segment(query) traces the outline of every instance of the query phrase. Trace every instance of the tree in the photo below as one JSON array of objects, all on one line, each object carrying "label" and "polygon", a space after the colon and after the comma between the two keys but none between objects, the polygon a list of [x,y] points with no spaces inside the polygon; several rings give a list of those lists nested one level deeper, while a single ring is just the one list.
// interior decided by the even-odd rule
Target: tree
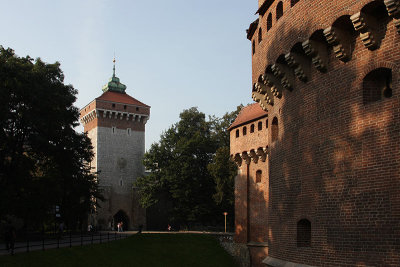
[{"label": "tree", "polygon": [[[86,163],[91,162],[93,155],[90,139],[84,134],[76,133],[74,129],[78,124],[79,113],[74,104],[77,92],[71,85],[64,85],[63,81],[64,77],[58,62],[48,65],[39,59],[34,60],[29,57],[17,57],[12,49],[5,49],[0,46],[0,217],[7,215],[13,215],[39,225],[45,220],[55,215],[50,213],[56,205],[62,205],[62,214],[67,216],[69,208],[78,207],[79,212],[69,212],[75,216],[88,212],[92,205],[93,196],[100,196],[97,187],[96,176],[90,172],[90,166]],[[64,219],[73,220],[72,216]]]},{"label": "tree", "polygon": [[[221,217],[221,206],[233,211],[233,201],[226,196],[232,198],[234,189],[232,182],[231,173],[224,171],[220,174],[216,175],[218,166],[228,163],[228,169],[237,167],[229,163],[229,136],[226,132],[234,113],[221,119],[211,116],[207,122],[204,113],[200,112],[195,108],[191,108],[180,113],[180,121],[172,126],[161,135],[160,142],[153,144],[144,157],[144,166],[152,172],[147,176],[140,177],[135,184],[139,191],[142,206],[149,207],[160,201],[170,202],[169,219],[176,224],[185,225],[195,222],[205,224],[212,224],[215,218]],[[218,147],[224,147],[223,152],[217,152]],[[214,158],[218,163],[211,165]],[[236,173],[236,169],[232,173]]]}]

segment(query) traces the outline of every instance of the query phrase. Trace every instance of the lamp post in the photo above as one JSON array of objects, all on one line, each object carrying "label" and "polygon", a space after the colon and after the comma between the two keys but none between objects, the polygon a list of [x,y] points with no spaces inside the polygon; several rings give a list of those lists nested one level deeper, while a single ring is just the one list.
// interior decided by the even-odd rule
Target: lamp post
[{"label": "lamp post", "polygon": [[225,234],[226,232],[226,217],[228,214],[229,213],[225,212],[223,214],[225,218]]}]

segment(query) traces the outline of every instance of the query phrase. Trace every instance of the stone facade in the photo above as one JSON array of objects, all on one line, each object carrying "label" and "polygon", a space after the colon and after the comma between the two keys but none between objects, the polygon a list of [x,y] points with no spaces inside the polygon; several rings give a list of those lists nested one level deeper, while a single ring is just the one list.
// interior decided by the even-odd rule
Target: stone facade
[{"label": "stone facade", "polygon": [[96,215],[89,219],[89,222],[103,229],[115,228],[117,223],[121,221],[124,223],[124,229],[132,229],[137,228],[141,225],[145,227],[146,223],[146,219],[145,210],[140,207],[138,201],[138,197],[133,187],[133,183],[139,176],[144,175],[144,168],[142,161],[145,149],[145,125],[149,117],[150,107],[127,95],[124,91],[105,90],[105,92],[86,106],[81,111],[81,122],[83,123],[85,131],[91,139],[94,150],[95,156],[91,165],[94,171],[99,172],[98,176],[100,188],[102,189],[105,197],[105,201],[99,201],[100,206],[97,210]]},{"label": "stone facade", "polygon": [[[367,0],[315,1],[307,0],[259,1],[258,19],[249,26],[247,37],[251,42],[252,54],[252,97],[268,115],[268,135],[263,142],[248,133],[243,137],[240,127],[249,126],[254,117],[231,128],[231,142],[240,144],[231,144],[232,157],[241,167],[236,183],[236,242],[252,245],[254,238],[268,244],[263,257],[251,253],[254,266],[262,265],[260,257],[267,266],[400,266],[400,97],[399,68],[400,60],[400,0],[375,1]],[[249,150],[268,147],[265,166],[259,168],[267,174],[267,195],[254,193],[251,188],[256,163],[247,159],[256,157]],[[268,211],[258,212],[252,210],[252,203],[259,201]],[[262,228],[253,228],[252,223],[258,220]],[[236,139],[235,130],[239,129],[240,135]]]}]

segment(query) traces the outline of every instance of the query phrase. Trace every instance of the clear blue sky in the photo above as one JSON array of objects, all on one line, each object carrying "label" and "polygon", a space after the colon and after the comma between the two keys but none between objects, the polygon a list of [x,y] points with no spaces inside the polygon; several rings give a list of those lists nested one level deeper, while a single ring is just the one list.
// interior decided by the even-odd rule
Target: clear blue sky
[{"label": "clear blue sky", "polygon": [[127,93],[151,107],[151,116],[146,126],[146,150],[154,142],[158,141],[161,133],[179,120],[179,113],[185,109],[195,106],[208,115],[222,116],[225,112],[234,110],[241,103],[246,104],[251,102],[251,44],[246,38],[246,30],[251,22],[255,20],[258,0],[203,0],[199,1],[177,0],[128,0],[124,1],[78,0],[59,1],[49,0],[15,0],[13,1],[2,1],[0,21],[0,45],[13,48],[18,56],[39,57],[47,63],[60,62],[65,75],[65,83],[73,85],[79,92],[76,106],[81,108],[102,93],[101,88],[112,74],[112,60],[115,51],[116,59],[116,74],[127,87]]}]

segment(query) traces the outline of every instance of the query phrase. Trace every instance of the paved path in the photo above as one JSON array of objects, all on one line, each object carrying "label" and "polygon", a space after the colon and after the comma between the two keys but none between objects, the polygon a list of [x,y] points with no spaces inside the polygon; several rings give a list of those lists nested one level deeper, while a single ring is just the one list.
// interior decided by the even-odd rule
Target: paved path
[{"label": "paved path", "polygon": [[[21,253],[29,251],[45,250],[49,249],[66,247],[86,245],[93,244],[104,243],[125,238],[137,232],[125,232],[121,233],[113,232],[102,232],[91,235],[72,235],[71,237],[67,234],[59,239],[47,239],[38,241],[20,242],[16,242],[15,245],[14,253]],[[4,243],[0,243],[0,255],[4,255],[11,254],[11,250],[7,251]]]}]

